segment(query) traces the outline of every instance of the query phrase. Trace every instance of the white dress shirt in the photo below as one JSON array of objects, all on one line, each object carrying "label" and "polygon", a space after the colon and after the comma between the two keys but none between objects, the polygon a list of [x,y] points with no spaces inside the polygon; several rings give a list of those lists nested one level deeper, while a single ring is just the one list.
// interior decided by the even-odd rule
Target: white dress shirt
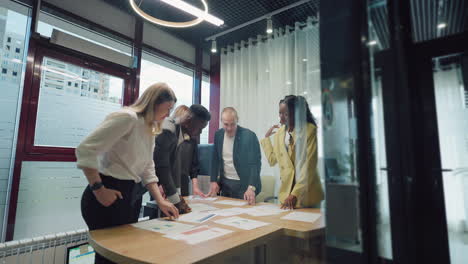
[{"label": "white dress shirt", "polygon": [[225,132],[222,151],[222,155],[224,163],[224,175],[227,179],[236,180],[240,180],[240,179],[234,166],[233,157],[233,149],[235,137],[229,137]]},{"label": "white dress shirt", "polygon": [[288,151],[290,138],[291,136],[289,132],[288,132],[286,128],[286,131],[284,141],[285,146],[286,150],[287,151]]},{"label": "white dress shirt", "polygon": [[150,131],[143,118],[138,116],[132,109],[125,108],[116,112],[109,114],[101,124],[87,137],[86,137],[76,149],[77,164],[78,168],[91,168],[96,169],[101,173],[122,180],[133,180],[137,183],[142,181],[144,185],[154,182],[159,182],[155,172],[155,168],[153,158],[153,154],[155,143],[155,136]]}]

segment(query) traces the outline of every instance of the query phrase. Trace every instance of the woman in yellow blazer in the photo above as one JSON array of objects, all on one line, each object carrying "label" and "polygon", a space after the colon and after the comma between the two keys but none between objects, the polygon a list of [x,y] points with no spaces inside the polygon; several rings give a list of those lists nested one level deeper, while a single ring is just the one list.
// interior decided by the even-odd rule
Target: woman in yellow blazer
[{"label": "woman in yellow blazer", "polygon": [[279,200],[284,208],[289,208],[318,207],[324,198],[324,195],[317,169],[317,162],[318,158],[317,147],[317,127],[304,96],[289,96],[280,102],[280,118],[285,124],[279,128],[273,139],[273,145],[269,137],[273,134],[272,130],[277,126],[272,127],[267,133],[265,138],[261,140],[261,144],[270,165],[273,166],[279,163],[280,169],[281,186],[279,192]]}]

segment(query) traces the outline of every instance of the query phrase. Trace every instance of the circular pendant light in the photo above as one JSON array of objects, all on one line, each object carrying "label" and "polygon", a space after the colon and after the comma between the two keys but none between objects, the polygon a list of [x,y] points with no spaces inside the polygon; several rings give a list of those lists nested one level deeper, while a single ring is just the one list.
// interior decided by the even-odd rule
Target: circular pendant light
[{"label": "circular pendant light", "polygon": [[[168,21],[156,18],[148,14],[141,9],[140,8],[135,2],[135,0],[129,0],[129,2],[133,10],[139,15],[146,20],[152,23],[168,27],[179,28],[184,28],[194,26],[202,22],[205,19],[199,17],[193,20],[184,22],[178,22]],[[204,11],[207,15],[208,13],[208,6],[205,0],[200,0],[202,3],[204,7]]]}]

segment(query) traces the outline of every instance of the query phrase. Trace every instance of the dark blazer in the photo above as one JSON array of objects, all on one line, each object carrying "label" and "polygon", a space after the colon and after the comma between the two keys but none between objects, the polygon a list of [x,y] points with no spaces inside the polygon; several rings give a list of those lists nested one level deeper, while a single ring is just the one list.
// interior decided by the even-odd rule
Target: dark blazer
[{"label": "dark blazer", "polygon": [[[238,126],[237,129],[234,141],[233,152],[233,156],[234,166],[239,177],[240,178],[242,191],[247,190],[248,185],[253,185],[256,189],[256,194],[261,193],[261,182],[260,178],[261,164],[261,155],[259,142],[255,133],[248,129]],[[220,128],[215,134],[211,176],[211,182],[218,181],[218,175],[222,177],[224,176],[224,163],[222,155],[225,130]]]},{"label": "dark blazer", "polygon": [[156,173],[159,179],[159,183],[163,186],[166,195],[170,196],[176,193],[178,188],[180,187],[185,195],[187,195],[188,187],[188,177],[193,178],[197,178],[199,169],[197,141],[194,139],[186,140],[177,146],[179,136],[180,126],[175,124],[174,127],[167,128],[163,128],[162,133],[157,136],[155,140],[155,149],[153,155]]}]

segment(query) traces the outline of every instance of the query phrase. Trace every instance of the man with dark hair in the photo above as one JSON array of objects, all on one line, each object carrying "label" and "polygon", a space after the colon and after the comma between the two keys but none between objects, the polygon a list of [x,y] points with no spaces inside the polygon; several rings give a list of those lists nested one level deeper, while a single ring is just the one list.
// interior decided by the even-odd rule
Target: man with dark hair
[{"label": "man with dark hair", "polygon": [[181,196],[181,178],[195,177],[198,173],[198,161],[197,138],[206,126],[211,117],[207,109],[201,105],[192,105],[183,116],[167,118],[163,123],[162,128],[162,133],[156,137],[154,155],[155,169],[168,200],[178,208],[180,213],[187,213],[192,211]]}]

